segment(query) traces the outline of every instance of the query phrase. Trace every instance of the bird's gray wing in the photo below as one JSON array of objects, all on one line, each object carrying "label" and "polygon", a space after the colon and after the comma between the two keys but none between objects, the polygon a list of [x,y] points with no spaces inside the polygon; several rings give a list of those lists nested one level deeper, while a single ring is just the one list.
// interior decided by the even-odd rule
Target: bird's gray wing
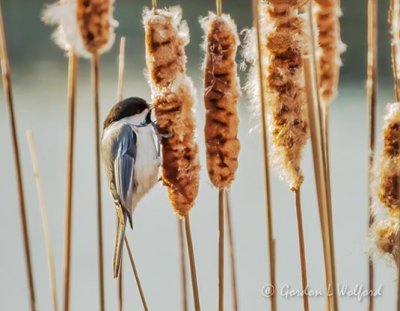
[{"label": "bird's gray wing", "polygon": [[115,183],[117,192],[120,202],[131,223],[132,199],[135,187],[136,189],[134,174],[135,176],[134,170],[136,155],[136,146],[137,138],[135,133],[129,125],[124,125],[121,129],[118,135],[116,143],[114,146],[115,149],[114,172]]}]

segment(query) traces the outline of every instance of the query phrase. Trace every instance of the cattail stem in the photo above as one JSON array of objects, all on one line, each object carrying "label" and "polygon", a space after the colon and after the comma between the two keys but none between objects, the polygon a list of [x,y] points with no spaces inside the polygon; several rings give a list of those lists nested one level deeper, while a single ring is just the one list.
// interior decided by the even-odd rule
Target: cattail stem
[{"label": "cattail stem", "polygon": [[152,0],[152,6],[153,10],[157,10],[158,7],[157,0]]},{"label": "cattail stem", "polygon": [[326,168],[326,157],[324,154],[323,134],[321,122],[321,115],[320,106],[317,99],[318,95],[316,87],[316,80],[314,68],[314,63],[309,56],[303,58],[306,86],[309,120],[314,166],[316,185],[321,224],[325,264],[326,282],[326,288],[330,295],[328,295],[328,309],[336,311],[338,307],[337,302],[336,279],[332,230],[329,227],[329,201]]},{"label": "cattail stem", "polygon": [[[400,82],[399,78],[397,56],[399,52],[398,48],[399,49],[397,37],[400,35],[398,33],[399,29],[394,29],[394,18],[397,19],[398,17],[399,11],[399,7],[398,9],[399,4],[395,3],[396,0],[391,0],[390,2],[389,15],[389,23],[391,27],[392,37],[391,50],[392,68],[394,83],[394,92],[396,99],[396,101],[400,101]],[[396,11],[394,12],[395,8],[396,6]]]},{"label": "cattail stem", "polygon": [[46,244],[48,265],[50,281],[51,288],[52,292],[53,304],[53,310],[58,311],[58,299],[56,277],[55,265],[54,260],[54,254],[52,245],[52,241],[50,232],[43,189],[39,165],[36,153],[36,149],[33,134],[29,129],[26,133],[32,164],[39,204],[41,216],[43,231],[45,239]]},{"label": "cattail stem", "polygon": [[300,259],[301,265],[302,287],[305,294],[303,296],[303,302],[304,310],[307,311],[309,310],[309,305],[308,296],[306,290],[308,284],[307,277],[307,271],[305,249],[304,235],[302,215],[301,200],[301,194],[300,189],[295,192],[296,210],[299,241]]},{"label": "cattail stem", "polygon": [[219,234],[218,241],[218,310],[223,311],[224,307],[224,198],[225,192],[224,188],[219,190],[218,211]]},{"label": "cattail stem", "polygon": [[[310,135],[313,137],[312,144],[313,148],[322,148],[313,152],[314,162],[314,168],[317,181],[317,173],[324,181],[324,185],[319,184],[320,190],[323,194],[318,194],[319,198],[319,205],[321,228],[324,243],[325,271],[326,272],[327,290],[333,294],[328,297],[328,306],[329,310],[337,310],[338,306],[337,300],[336,279],[336,273],[334,249],[332,212],[331,195],[330,174],[328,138],[328,110],[322,105],[318,88],[317,69],[316,61],[315,40],[312,10],[312,3],[310,2],[308,8],[308,16],[310,36],[310,64],[305,60],[311,73],[305,71],[305,75],[309,75],[306,79],[307,98],[309,107],[310,131],[315,131]],[[323,165],[322,171],[320,165]]]},{"label": "cattail stem", "polygon": [[232,297],[232,305],[234,311],[238,311],[239,307],[238,306],[238,293],[237,286],[236,267],[236,263],[234,245],[231,214],[231,208],[229,192],[227,189],[225,192],[225,215],[227,230],[227,235],[229,248],[230,266],[231,277]]},{"label": "cattail stem", "polygon": [[103,243],[102,215],[101,182],[100,140],[100,133],[99,126],[100,122],[99,101],[99,54],[93,54],[91,62],[91,66],[93,102],[95,142],[96,172],[96,189],[97,211],[98,256],[99,288],[100,310],[104,311],[105,307],[105,296],[104,273],[104,266]]},{"label": "cattail stem", "polygon": [[[266,102],[264,88],[264,73],[262,63],[262,57],[261,38],[259,16],[259,0],[253,0],[253,17],[257,35],[258,66],[260,91],[261,97],[261,110],[262,132],[264,164],[265,186],[266,210],[266,220],[269,262],[270,282],[271,286],[276,289],[275,252],[275,242],[273,234],[273,224],[271,202],[270,180],[269,165],[267,132],[266,109]],[[270,296],[271,307],[272,311],[277,310],[276,294],[274,293]]]},{"label": "cattail stem", "polygon": [[140,279],[135,263],[134,259],[129,242],[126,236],[125,237],[125,243],[128,253],[131,265],[134,275],[139,292],[142,302],[144,310],[147,311],[148,311],[148,308],[146,300],[142,287]]},{"label": "cattail stem", "polygon": [[14,107],[11,80],[11,74],[7,50],[2,9],[0,5],[0,52],[3,88],[5,95],[7,104],[10,126],[15,169],[17,181],[17,190],[18,196],[23,239],[24,244],[25,262],[27,271],[30,299],[30,306],[32,311],[36,310],[36,299],[31,256],[28,225],[24,197],[24,192],[22,178],[22,171],[20,161],[19,146],[16,125],[16,120],[14,112]]},{"label": "cattail stem", "polygon": [[190,225],[190,218],[189,213],[184,216],[185,228],[185,229],[187,244],[189,259],[191,275],[192,287],[193,293],[193,297],[196,311],[201,311],[200,304],[199,291],[198,286],[196,269],[195,260],[194,250],[193,246],[191,230]]},{"label": "cattail stem", "polygon": [[[122,36],[120,40],[119,55],[118,73],[117,96],[117,101],[123,100],[124,94],[124,87],[125,65],[125,56],[126,38]],[[123,256],[121,256],[121,267],[118,279],[117,280],[118,307],[118,310],[121,311],[123,310],[124,301],[123,286]]]},{"label": "cattail stem", "polygon": [[118,74],[117,96],[117,98],[118,102],[119,101],[123,100],[124,94],[124,86],[125,66],[125,55],[126,39],[125,37],[121,37],[120,42],[119,53]]},{"label": "cattail stem", "polygon": [[64,262],[64,311],[69,311],[70,295],[71,262],[72,236],[72,213],[73,191],[73,180],[74,158],[75,119],[76,94],[77,82],[77,74],[78,58],[71,50],[69,53],[68,70],[68,127],[67,150],[67,163],[66,186],[66,205],[65,228],[65,239]]},{"label": "cattail stem", "polygon": [[[371,184],[373,180],[373,166],[375,150],[376,115],[378,75],[378,40],[378,9],[377,0],[368,0],[368,51],[367,84],[367,98],[368,120],[368,134],[369,148],[368,152],[369,157],[368,166],[368,215],[369,213],[368,228],[370,229],[374,219],[372,212],[373,202],[371,188]],[[371,257],[369,255],[368,260],[368,278],[369,290],[371,293],[374,289],[374,265]],[[374,299],[373,295],[369,295],[369,302],[368,311],[374,311]]]},{"label": "cattail stem", "polygon": [[188,304],[187,280],[186,265],[186,250],[185,245],[184,228],[184,224],[182,219],[177,218],[177,222],[179,241],[180,258],[181,278],[181,282],[182,304],[182,310],[184,311],[189,311]]},{"label": "cattail stem", "polygon": [[218,16],[221,16],[222,12],[222,0],[216,0],[216,12]]},{"label": "cattail stem", "polygon": [[399,311],[400,309],[400,268],[397,268],[397,273],[398,271],[397,275],[398,279],[397,280],[397,311]]},{"label": "cattail stem", "polygon": [[[123,309],[124,304],[124,300],[123,281],[123,256],[121,256],[121,264],[120,273],[117,280],[117,287],[118,305],[118,311],[122,311]],[[123,253],[123,250],[122,251]]]}]

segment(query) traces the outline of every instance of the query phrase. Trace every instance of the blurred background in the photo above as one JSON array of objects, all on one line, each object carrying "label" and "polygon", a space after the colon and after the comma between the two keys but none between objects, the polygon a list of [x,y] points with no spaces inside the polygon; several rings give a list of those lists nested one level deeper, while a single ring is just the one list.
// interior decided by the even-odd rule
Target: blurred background
[{"label": "blurred background", "polygon": [[[65,186],[67,102],[66,97],[67,59],[49,38],[53,29],[44,25],[39,18],[46,1],[2,0],[11,65],[32,251],[39,311],[52,310],[44,241],[34,180],[25,135],[26,129],[32,129],[36,139],[56,259],[59,297],[61,303]],[[341,20],[342,38],[347,45],[347,51],[344,55],[339,95],[331,107],[331,158],[334,226],[338,283],[343,286],[367,288],[367,162],[368,154],[365,80],[366,76],[366,1],[342,0],[343,16]],[[262,287],[268,283],[264,199],[264,182],[261,139],[257,134],[248,134],[254,123],[247,109],[247,101],[244,96],[239,105],[241,151],[236,181],[231,188],[234,235],[236,247],[240,310],[265,310],[270,304],[262,294]],[[73,224],[73,248],[71,310],[98,310],[98,293],[93,120],[88,60],[81,60],[79,71],[76,134],[76,154]],[[161,184],[156,186],[135,211],[133,231],[128,230],[150,310],[179,310],[181,298],[176,218],[169,206],[165,189]],[[203,54],[200,48],[203,38],[198,19],[216,6],[214,1],[160,0],[159,7],[180,4],[191,31],[191,42],[187,48],[189,72],[198,89],[197,122],[202,165],[200,193],[191,217],[202,306],[203,310],[215,310],[217,306],[217,191],[211,187],[206,171],[203,130],[202,77],[201,66]],[[29,309],[27,285],[8,120],[4,97],[2,92],[0,98],[0,251],[0,311],[24,311]],[[294,193],[272,171],[272,201],[277,247],[277,267],[278,291],[286,284],[293,289],[301,289]],[[142,10],[150,1],[116,0],[115,17],[120,24],[116,31],[118,40],[123,34],[127,39],[125,96],[135,95],[150,100],[150,91],[143,74],[145,64]],[[303,166],[305,181],[302,191],[309,285],[314,290],[324,290],[324,269],[312,163],[309,143],[304,154]],[[384,105],[393,100],[387,20],[388,0],[379,1],[379,130]],[[115,282],[112,277],[112,259],[115,219],[113,204],[103,181],[103,192],[107,310],[117,310]],[[101,60],[101,108],[102,120],[116,100],[118,43]],[[379,259],[376,266],[376,287],[382,286],[382,296],[376,298],[376,310],[394,310],[396,301],[396,272],[385,259]],[[223,9],[235,19],[240,30],[251,26],[251,1],[232,0],[223,2]],[[130,269],[125,259],[126,310],[142,310],[141,303]],[[354,297],[340,297],[341,310],[366,310],[367,298],[359,301]],[[302,310],[302,299],[278,297],[279,310]],[[325,298],[310,298],[311,310],[324,309]],[[229,275],[226,271],[226,310],[231,310]]]}]

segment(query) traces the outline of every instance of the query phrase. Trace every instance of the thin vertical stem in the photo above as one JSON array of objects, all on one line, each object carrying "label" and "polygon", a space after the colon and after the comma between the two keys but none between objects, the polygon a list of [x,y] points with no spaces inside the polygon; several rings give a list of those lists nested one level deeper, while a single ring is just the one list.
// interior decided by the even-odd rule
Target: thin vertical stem
[{"label": "thin vertical stem", "polygon": [[24,247],[25,259],[25,263],[27,271],[29,289],[30,299],[30,306],[32,311],[36,311],[36,299],[32,264],[30,247],[28,223],[27,220],[23,186],[22,177],[22,171],[20,162],[20,158],[18,138],[16,126],[16,118],[14,112],[14,108],[11,78],[11,74],[7,50],[2,9],[0,5],[0,52],[3,88],[5,94],[7,105],[10,125],[13,153],[17,184],[17,191],[19,203],[20,216],[22,228],[22,232]]},{"label": "thin vertical stem", "polygon": [[[398,20],[394,21],[399,17],[395,15],[399,10],[398,6],[400,5],[397,0],[390,0],[389,17],[389,24],[391,28],[392,37],[391,48],[392,71],[394,83],[394,92],[396,99],[396,101],[400,101],[400,85],[399,75],[398,71],[399,65],[397,61],[398,49],[397,39],[395,37],[400,35],[398,33],[399,29],[394,28],[394,24]],[[396,5],[396,10],[394,9]],[[393,12],[396,11],[396,13]]]},{"label": "thin vertical stem", "polygon": [[232,303],[234,311],[238,311],[239,307],[238,300],[237,277],[236,276],[236,264],[234,244],[233,235],[232,223],[230,198],[228,189],[225,192],[225,215],[227,230],[227,235],[229,248],[230,266],[231,277],[232,297]]},{"label": "thin vertical stem", "polygon": [[224,311],[224,194],[225,190],[220,188],[219,192],[218,209],[219,236],[218,234],[218,311]]},{"label": "thin vertical stem", "polygon": [[47,214],[45,199],[42,183],[39,165],[36,153],[36,149],[33,135],[32,131],[27,131],[26,133],[32,164],[33,172],[35,179],[36,188],[38,197],[40,211],[41,215],[42,225],[46,245],[49,274],[50,283],[51,287],[53,302],[53,310],[58,311],[58,299],[56,277],[55,265],[54,260],[54,255],[51,236],[49,228],[49,224]]},{"label": "thin vertical stem", "polygon": [[[269,165],[267,132],[266,109],[266,102],[264,88],[264,74],[262,60],[261,38],[259,16],[259,0],[253,0],[253,18],[257,33],[258,64],[260,93],[261,97],[261,110],[262,132],[263,153],[264,159],[265,190],[266,208],[266,220],[269,261],[270,282],[268,283],[276,290],[275,247],[275,242],[273,234],[273,225],[271,201],[270,180]],[[276,294],[272,293],[270,300],[272,311],[277,310],[277,303]]]},{"label": "thin vertical stem", "polygon": [[153,10],[157,10],[158,6],[157,4],[157,0],[152,0],[152,6]]},{"label": "thin vertical stem", "polygon": [[[120,273],[117,279],[117,285],[118,303],[118,311],[122,311],[123,310],[124,302],[123,280],[123,255],[121,255]],[[123,252],[123,249],[120,251]]]},{"label": "thin vertical stem", "polygon": [[143,306],[144,310],[147,311],[148,311],[148,308],[146,300],[143,289],[141,283],[139,275],[136,267],[134,259],[129,242],[126,236],[125,235],[124,241],[125,239],[125,244],[128,251],[128,253],[130,260],[131,265],[134,275],[139,292]]},{"label": "thin vertical stem", "polygon": [[184,228],[184,224],[182,219],[177,218],[178,233],[179,239],[180,260],[181,276],[181,282],[182,304],[182,309],[183,311],[187,311],[189,310],[188,305],[188,301],[187,280],[187,274],[186,269],[187,271],[186,262],[186,250],[185,245]]},{"label": "thin vertical stem", "polygon": [[188,214],[184,216],[185,228],[185,229],[187,244],[189,259],[191,275],[192,286],[194,302],[195,306],[195,311],[199,311],[201,310],[200,306],[200,302],[198,285],[196,269],[195,261],[195,257],[192,239],[192,237],[190,225],[190,219],[189,214]]},{"label": "thin vertical stem", "polygon": [[118,76],[117,95],[117,100],[119,101],[123,100],[124,94],[124,86],[125,66],[125,55],[126,39],[125,37],[121,37],[120,41],[119,56]]},{"label": "thin vertical stem", "polygon": [[77,82],[77,69],[78,61],[76,55],[71,51],[69,52],[68,71],[68,126],[67,149],[67,162],[66,185],[66,205],[65,228],[65,239],[64,262],[64,311],[69,311],[70,301],[70,290],[71,268],[72,233],[72,224],[73,180],[74,158],[75,119],[76,92]]},{"label": "thin vertical stem", "polygon": [[220,16],[221,16],[222,12],[222,0],[216,0],[216,7],[217,15]]},{"label": "thin vertical stem", "polygon": [[[373,200],[372,198],[371,185],[373,178],[372,170],[373,166],[375,149],[376,117],[378,74],[378,47],[377,43],[378,37],[378,9],[377,0],[368,0],[368,55],[367,60],[368,64],[367,71],[367,98],[368,120],[368,138],[369,142],[368,159],[368,212],[369,216],[368,223],[368,228],[370,228],[374,220],[372,210]],[[371,256],[368,256],[368,274],[369,292],[374,291],[374,265]],[[370,295],[368,309],[370,311],[374,311],[374,299],[373,295]]]},{"label": "thin vertical stem", "polygon": [[397,269],[397,273],[398,271],[397,275],[398,279],[397,280],[397,311],[400,311],[400,270],[398,267]]},{"label": "thin vertical stem", "polygon": [[[306,69],[312,70],[308,74],[308,79],[313,79],[313,81],[308,81],[307,90],[308,104],[312,106],[309,110],[310,128],[313,127],[314,135],[312,133],[312,140],[313,148],[322,148],[313,153],[314,157],[314,167],[315,171],[324,182],[320,188],[321,193],[320,216],[322,234],[324,241],[325,266],[327,277],[327,291],[332,291],[332,295],[328,295],[328,308],[331,310],[337,310],[338,306],[337,300],[336,281],[336,273],[334,249],[332,213],[330,178],[329,163],[329,158],[328,154],[329,150],[327,139],[328,132],[327,125],[328,116],[326,106],[322,106],[319,93],[318,84],[317,66],[316,62],[315,41],[312,8],[312,3],[310,2],[308,8],[308,16],[310,36],[310,62],[306,61],[307,65],[312,65]],[[322,170],[318,165],[323,165]]]},{"label": "thin vertical stem", "polygon": [[93,54],[91,62],[91,66],[93,101],[95,144],[96,186],[97,220],[98,248],[98,262],[99,284],[99,299],[100,297],[99,306],[101,311],[105,311],[105,297],[104,274],[104,265],[103,244],[102,213],[101,174],[100,151],[100,133],[99,126],[100,122],[99,101],[99,54]]},{"label": "thin vertical stem", "polygon": [[[120,40],[119,55],[118,73],[117,96],[117,102],[122,101],[124,96],[124,87],[125,65],[125,56],[126,38],[122,36]],[[118,305],[118,310],[121,311],[123,310],[124,301],[123,284],[123,256],[121,256],[121,266],[119,276],[117,280]]]},{"label": "thin vertical stem", "polygon": [[326,283],[326,287],[328,294],[328,310],[338,311],[336,284],[332,230],[329,225],[329,204],[328,187],[326,175],[326,158],[324,154],[323,135],[321,120],[320,106],[317,99],[318,95],[316,85],[315,72],[313,68],[314,62],[307,56],[303,58],[306,85],[309,121],[313,155],[315,179],[321,224],[325,265]]},{"label": "thin vertical stem", "polygon": [[307,292],[306,290],[308,285],[307,276],[306,254],[305,249],[304,235],[302,215],[301,200],[301,194],[300,189],[295,192],[296,209],[297,219],[298,233],[300,257],[301,266],[302,288],[304,293],[303,298],[303,302],[304,310],[307,311],[309,310],[309,304]]}]

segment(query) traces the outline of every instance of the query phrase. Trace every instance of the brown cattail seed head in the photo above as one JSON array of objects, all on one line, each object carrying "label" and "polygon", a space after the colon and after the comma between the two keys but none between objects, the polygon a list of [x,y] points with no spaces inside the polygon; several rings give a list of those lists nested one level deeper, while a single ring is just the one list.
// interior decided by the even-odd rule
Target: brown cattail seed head
[{"label": "brown cattail seed head", "polygon": [[98,53],[101,49],[104,46],[108,44],[111,29],[110,20],[111,9],[110,0],[77,0],[77,19],[81,33],[84,45],[89,52],[93,54]]},{"label": "brown cattail seed head", "polygon": [[298,190],[303,181],[303,176],[300,166],[302,152],[308,136],[307,109],[303,76],[302,57],[306,52],[306,45],[305,20],[300,12],[301,6],[305,4],[298,0],[294,5],[275,6],[273,1],[270,5],[262,5],[263,38],[263,62],[265,66],[265,81],[267,108],[272,139],[273,155],[273,160],[283,179],[289,183],[290,189],[294,191]]},{"label": "brown cattail seed head", "polygon": [[399,197],[400,189],[400,123],[400,103],[388,104],[383,135],[384,135],[384,145],[379,168],[379,176],[378,197],[381,203],[387,208],[390,215],[398,217],[400,216],[400,201]]},{"label": "brown cattail seed head", "polygon": [[146,10],[143,17],[146,35],[146,58],[153,94],[153,101],[159,132],[165,136],[161,139],[162,151],[162,174],[163,182],[167,187],[171,204],[176,213],[181,216],[185,216],[194,205],[198,192],[200,167],[198,157],[198,147],[195,141],[195,123],[193,111],[195,100],[195,90],[191,79],[186,76],[186,58],[184,47],[189,41],[188,29],[185,23],[181,21],[181,9],[176,7],[168,10]]},{"label": "brown cattail seed head", "polygon": [[169,10],[157,10],[155,14],[151,11],[145,11],[144,16],[144,24],[146,36],[146,50],[147,48],[146,58],[147,66],[149,71],[151,82],[157,88],[167,87],[177,79],[177,77],[186,73],[186,60],[185,47],[189,42],[189,33],[187,25],[185,21],[181,21],[181,11],[174,7]]},{"label": "brown cattail seed head", "polygon": [[388,255],[390,259],[392,259],[399,269],[400,267],[400,243],[399,218],[390,218],[388,219],[379,221],[374,224],[371,229],[376,248],[378,252],[384,255]]},{"label": "brown cattail seed head", "polygon": [[235,60],[239,40],[235,23],[228,15],[217,16],[211,12],[209,16],[201,20],[202,26],[206,34],[204,46],[206,54],[204,65],[204,97],[206,113],[205,135],[207,154],[207,166],[210,179],[214,186],[220,189],[228,188],[234,179],[236,170],[238,166],[238,156],[240,149],[240,144],[237,137],[239,121],[237,111],[237,103],[240,96],[240,88],[237,73],[237,66]]},{"label": "brown cattail seed head", "polygon": [[340,56],[345,50],[345,45],[341,42],[339,17],[341,16],[341,12],[338,6],[338,1],[334,0],[316,0],[313,3],[313,10],[318,30],[318,37],[317,56],[320,94],[323,101],[327,106],[333,100],[336,95],[338,86],[341,61]]}]

